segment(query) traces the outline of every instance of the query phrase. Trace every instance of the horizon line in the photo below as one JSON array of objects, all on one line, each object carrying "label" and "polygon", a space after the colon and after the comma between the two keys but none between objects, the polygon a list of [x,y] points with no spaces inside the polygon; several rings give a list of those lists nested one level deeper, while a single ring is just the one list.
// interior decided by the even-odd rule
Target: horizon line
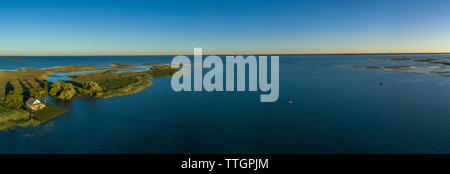
[{"label": "horizon line", "polygon": [[[233,55],[241,55],[245,56],[256,55],[254,56],[268,55],[272,56],[277,55],[386,55],[407,54],[450,54],[450,52],[420,52],[414,53],[410,52],[396,53],[391,53],[388,52],[384,53],[261,53],[251,54],[245,53],[247,54],[240,54],[238,53]],[[107,55],[109,54],[90,55],[85,54],[87,55],[80,54],[82,55],[0,55],[0,57],[44,57],[42,56],[51,57],[55,57],[59,56],[66,57],[74,56],[78,57],[89,56],[177,56],[179,55],[171,54],[113,54]],[[222,53],[220,54],[204,54],[201,56],[210,56],[214,55],[221,56],[229,56],[233,54],[226,54]],[[195,56],[192,54],[180,54],[180,56]]]}]

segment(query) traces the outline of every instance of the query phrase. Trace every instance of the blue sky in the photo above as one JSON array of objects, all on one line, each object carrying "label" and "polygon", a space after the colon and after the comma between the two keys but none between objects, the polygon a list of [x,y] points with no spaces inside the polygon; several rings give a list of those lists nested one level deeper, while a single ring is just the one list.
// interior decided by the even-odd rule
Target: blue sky
[{"label": "blue sky", "polygon": [[192,54],[193,47],[202,47],[206,54],[299,53],[362,53],[401,52],[450,52],[450,1],[446,0],[371,0],[350,0],[266,1],[236,1],[232,0],[220,1],[150,1],[76,0],[8,1],[2,1],[0,7],[0,55],[132,55],[155,54]]}]

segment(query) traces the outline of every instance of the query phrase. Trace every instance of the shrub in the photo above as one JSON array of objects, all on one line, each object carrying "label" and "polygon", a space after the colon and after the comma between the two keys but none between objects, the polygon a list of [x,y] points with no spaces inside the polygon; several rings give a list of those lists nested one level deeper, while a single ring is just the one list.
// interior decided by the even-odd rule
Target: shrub
[{"label": "shrub", "polygon": [[99,84],[93,81],[88,81],[83,84],[83,88],[80,91],[81,94],[86,96],[90,96],[95,95],[100,92],[102,91],[102,89]]},{"label": "shrub", "polygon": [[17,109],[23,106],[23,96],[21,92],[17,90],[11,90],[6,97],[5,102],[6,107],[11,108],[15,108]]},{"label": "shrub", "polygon": [[50,95],[51,95],[56,98],[64,100],[71,100],[77,93],[74,87],[71,83],[59,82],[54,82],[51,86]]},{"label": "shrub", "polygon": [[43,89],[39,87],[37,87],[33,88],[30,92],[30,97],[32,97],[36,99],[40,99],[43,93]]},{"label": "shrub", "polygon": [[76,94],[76,90],[75,90],[73,85],[70,83],[64,83],[63,88],[63,89],[58,97],[59,98],[64,100],[68,100],[72,99],[75,94]]},{"label": "shrub", "polygon": [[51,84],[51,88],[50,93],[51,96],[56,96],[58,95],[62,88],[62,83],[64,82],[55,82]]}]

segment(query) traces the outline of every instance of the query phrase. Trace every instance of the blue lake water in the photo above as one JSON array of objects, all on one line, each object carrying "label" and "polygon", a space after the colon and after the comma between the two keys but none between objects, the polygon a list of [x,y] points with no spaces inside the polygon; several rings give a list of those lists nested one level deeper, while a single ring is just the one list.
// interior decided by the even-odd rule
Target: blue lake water
[{"label": "blue lake water", "polygon": [[[260,92],[174,92],[170,85],[170,78],[151,79],[154,85],[136,94],[106,99],[81,98],[68,102],[52,100],[53,103],[70,110],[70,112],[36,128],[21,129],[0,133],[0,153],[450,153],[450,77],[433,74],[410,73],[363,69],[342,68],[338,65],[374,65],[368,58],[390,55],[294,55],[280,57],[280,96],[278,101],[273,103],[259,103]],[[12,70],[20,68],[43,68],[55,66],[82,65],[107,65],[112,63],[137,64],[154,62],[170,63],[172,56],[141,56],[137,57],[27,57],[11,60],[0,60],[0,70]],[[449,57],[449,55],[404,55],[404,56]]]}]

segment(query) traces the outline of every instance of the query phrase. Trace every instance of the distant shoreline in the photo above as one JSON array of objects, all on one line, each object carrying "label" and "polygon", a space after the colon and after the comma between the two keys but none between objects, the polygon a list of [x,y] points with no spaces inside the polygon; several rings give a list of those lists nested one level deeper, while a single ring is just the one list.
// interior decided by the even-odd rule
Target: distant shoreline
[{"label": "distant shoreline", "polygon": [[[265,53],[251,54],[238,54],[240,53],[232,54],[206,54],[202,56],[206,56],[215,55],[220,56],[229,56],[242,55],[244,56],[253,55],[257,56],[262,55],[272,56],[273,55],[279,55],[283,56],[290,55],[400,55],[429,54],[450,54],[450,52],[440,52],[438,53],[302,53],[296,54],[278,53],[280,54],[275,53],[271,53],[263,54]],[[157,54],[153,55],[0,55],[0,60],[6,58],[27,57],[104,57],[109,56],[128,57],[149,56],[177,56],[179,55],[161,54],[159,55]],[[194,56],[191,54],[179,54],[181,55],[190,56]]]}]

